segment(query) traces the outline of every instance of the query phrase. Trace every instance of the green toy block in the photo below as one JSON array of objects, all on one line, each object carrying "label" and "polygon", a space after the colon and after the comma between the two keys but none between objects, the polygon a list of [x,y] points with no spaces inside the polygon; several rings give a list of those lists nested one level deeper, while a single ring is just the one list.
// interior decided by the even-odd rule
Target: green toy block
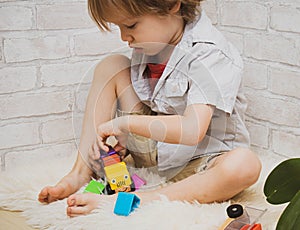
[{"label": "green toy block", "polygon": [[102,194],[103,190],[105,189],[105,185],[104,185],[101,183],[97,181],[93,180],[92,179],[86,187],[83,193],[87,193],[88,192],[98,194]]}]

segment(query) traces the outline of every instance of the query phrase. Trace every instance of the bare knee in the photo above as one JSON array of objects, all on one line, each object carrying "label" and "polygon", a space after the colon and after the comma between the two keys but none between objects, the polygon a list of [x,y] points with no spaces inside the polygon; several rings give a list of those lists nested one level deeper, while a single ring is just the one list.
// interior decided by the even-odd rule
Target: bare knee
[{"label": "bare knee", "polygon": [[95,68],[93,81],[107,81],[111,80],[115,77],[122,73],[129,76],[130,66],[130,59],[124,55],[116,54],[117,55],[112,55],[105,58],[97,64],[96,68]]},{"label": "bare knee", "polygon": [[261,171],[261,163],[256,154],[251,151],[251,150],[244,148],[237,148],[229,153],[227,153],[231,155],[228,159],[224,165],[224,170],[226,170],[228,177],[229,175],[229,180],[232,180],[233,184],[238,184],[242,186],[240,187],[246,188],[250,186],[255,183],[258,179]]}]

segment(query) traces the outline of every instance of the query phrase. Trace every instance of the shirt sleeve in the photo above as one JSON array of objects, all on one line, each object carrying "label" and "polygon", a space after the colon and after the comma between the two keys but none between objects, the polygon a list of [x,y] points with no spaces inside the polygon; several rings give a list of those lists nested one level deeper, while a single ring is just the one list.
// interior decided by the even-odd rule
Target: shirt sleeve
[{"label": "shirt sleeve", "polygon": [[189,86],[187,101],[187,105],[195,104],[199,103],[212,105],[219,109],[231,114],[233,109],[241,81],[242,67],[235,64],[233,59],[227,56],[219,49],[212,44],[197,44],[198,48],[202,50],[201,55],[196,55],[195,58],[191,59],[188,72]]}]

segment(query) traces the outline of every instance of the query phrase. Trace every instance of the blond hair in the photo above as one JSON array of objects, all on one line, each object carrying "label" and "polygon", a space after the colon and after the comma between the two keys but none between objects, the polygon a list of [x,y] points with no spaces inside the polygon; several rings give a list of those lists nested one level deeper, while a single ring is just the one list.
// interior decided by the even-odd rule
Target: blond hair
[{"label": "blond hair", "polygon": [[112,8],[117,9],[118,13],[132,17],[138,17],[147,14],[155,14],[163,16],[168,15],[170,10],[180,1],[181,4],[180,9],[180,15],[183,19],[186,24],[187,24],[193,21],[199,13],[200,7],[200,2],[205,0],[88,0],[88,7],[90,15],[95,22],[101,30],[106,31],[104,30],[110,31],[108,20],[111,15]]}]

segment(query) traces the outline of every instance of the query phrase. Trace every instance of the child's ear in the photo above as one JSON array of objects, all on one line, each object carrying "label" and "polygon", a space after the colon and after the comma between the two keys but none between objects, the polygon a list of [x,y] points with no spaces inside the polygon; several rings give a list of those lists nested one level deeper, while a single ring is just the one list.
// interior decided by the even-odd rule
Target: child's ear
[{"label": "child's ear", "polygon": [[174,6],[172,6],[172,7],[169,12],[169,13],[174,14],[175,14],[180,10],[181,6],[181,1],[180,0],[176,2]]}]

